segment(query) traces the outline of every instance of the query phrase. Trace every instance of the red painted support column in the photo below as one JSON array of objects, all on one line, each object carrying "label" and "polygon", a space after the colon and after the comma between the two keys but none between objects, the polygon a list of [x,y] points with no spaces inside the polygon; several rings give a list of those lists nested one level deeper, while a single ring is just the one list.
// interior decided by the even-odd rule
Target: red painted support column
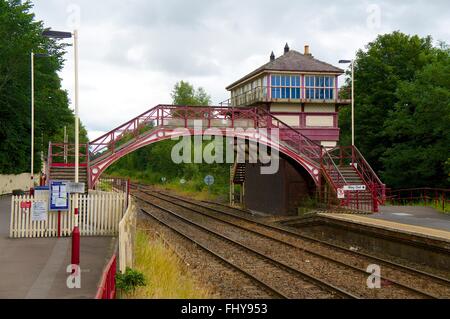
[{"label": "red painted support column", "polygon": [[372,192],[373,196],[372,194],[373,200],[373,211],[374,213],[378,213],[379,211],[378,201],[377,194],[375,186],[373,187],[372,188]]},{"label": "red painted support column", "polygon": [[446,201],[445,192],[442,192],[442,208],[445,213],[445,207]]},{"label": "red painted support column", "polygon": [[[80,263],[80,234],[78,226],[75,226],[73,230],[72,237],[72,250],[71,263],[74,265],[79,265]],[[78,208],[75,208],[75,218],[78,218]]]},{"label": "red painted support column", "polygon": [[234,124],[234,120],[235,114],[234,105],[231,110],[231,116],[232,124],[232,128],[235,128]]}]

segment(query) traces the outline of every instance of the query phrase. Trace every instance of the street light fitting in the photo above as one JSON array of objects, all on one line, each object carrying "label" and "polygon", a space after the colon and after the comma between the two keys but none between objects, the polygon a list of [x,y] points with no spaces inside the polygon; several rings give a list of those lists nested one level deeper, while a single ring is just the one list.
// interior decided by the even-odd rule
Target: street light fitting
[{"label": "street light fitting", "polygon": [[48,29],[46,29],[42,32],[42,36],[46,37],[51,38],[61,39],[72,38],[72,32],[56,31]]},{"label": "street light fitting", "polygon": [[345,64],[352,63],[352,60],[339,60],[340,65],[341,64]]}]

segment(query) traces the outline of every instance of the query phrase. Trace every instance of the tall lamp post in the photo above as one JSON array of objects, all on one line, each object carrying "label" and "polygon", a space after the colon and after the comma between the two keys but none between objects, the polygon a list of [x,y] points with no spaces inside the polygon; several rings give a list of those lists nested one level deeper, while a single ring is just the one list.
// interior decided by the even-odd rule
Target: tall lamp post
[{"label": "tall lamp post", "polygon": [[338,62],[342,64],[346,64],[350,63],[351,65],[351,80],[352,84],[351,91],[351,100],[352,98],[351,107],[351,122],[352,142],[352,146],[355,146],[355,125],[354,108],[355,104],[354,95],[354,61],[353,59],[351,60],[341,60]]},{"label": "tall lamp post", "polygon": [[[78,80],[78,31],[74,29],[73,33],[69,32],[56,31],[50,30],[46,30],[43,32],[43,36],[51,38],[61,39],[72,38],[73,36],[74,54],[74,59],[75,63],[74,67],[75,71],[75,96],[74,100],[75,112],[75,183],[79,183],[79,122],[78,93],[79,89]],[[74,221],[74,226],[72,234],[72,248],[71,263],[74,265],[79,265],[80,261],[80,238],[78,214],[78,195],[76,192],[74,195],[74,212],[75,216]]]},{"label": "tall lamp post", "polygon": [[35,111],[34,113],[35,105],[35,92],[34,83],[35,85],[34,76],[34,63],[35,57],[48,57],[49,55],[47,54],[35,53],[32,51],[30,55],[31,59],[31,167],[30,174],[31,172],[30,179],[30,195],[34,195],[34,121],[34,117]]}]

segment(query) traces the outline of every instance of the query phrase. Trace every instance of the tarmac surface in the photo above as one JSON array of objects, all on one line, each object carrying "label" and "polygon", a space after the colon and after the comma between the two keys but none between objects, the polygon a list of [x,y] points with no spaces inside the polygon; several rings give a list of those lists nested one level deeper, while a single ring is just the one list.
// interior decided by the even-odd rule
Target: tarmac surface
[{"label": "tarmac surface", "polygon": [[371,215],[366,217],[376,219],[385,220],[400,223],[448,231],[450,231],[450,214],[441,213],[430,207],[410,206],[382,206],[380,209],[380,213]]},{"label": "tarmac surface", "polygon": [[[0,196],[0,299],[63,299],[94,298],[96,293],[103,270],[113,251],[116,238],[108,237],[81,237],[80,259],[81,273],[81,287],[69,289],[67,283],[70,274],[71,238],[44,238],[10,239],[9,234],[10,212],[11,196]],[[69,274],[67,271],[69,266]]]}]

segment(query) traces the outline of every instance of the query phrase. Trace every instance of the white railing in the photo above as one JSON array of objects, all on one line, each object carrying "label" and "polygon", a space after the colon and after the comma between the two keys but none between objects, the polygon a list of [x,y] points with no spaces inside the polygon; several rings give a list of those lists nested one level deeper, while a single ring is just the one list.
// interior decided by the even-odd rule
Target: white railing
[{"label": "white railing", "polygon": [[[48,196],[37,197],[27,195],[23,196],[12,196],[11,205],[10,238],[26,238],[70,236],[72,232],[74,223],[73,196],[70,199],[70,203],[71,211],[55,212],[48,211],[46,219],[41,221],[33,220],[32,215],[32,209],[21,203],[27,203],[32,206],[35,201],[44,201],[47,208],[48,206]],[[118,234],[119,228],[119,223],[125,213],[126,207],[126,193],[105,193],[92,193],[85,195],[79,195],[79,222],[80,232],[82,236],[113,236]]]},{"label": "white railing", "polygon": [[136,232],[136,225],[137,209],[132,199],[125,214],[119,224],[119,268],[122,273],[124,273],[127,267],[133,268],[134,258],[134,247]]}]

